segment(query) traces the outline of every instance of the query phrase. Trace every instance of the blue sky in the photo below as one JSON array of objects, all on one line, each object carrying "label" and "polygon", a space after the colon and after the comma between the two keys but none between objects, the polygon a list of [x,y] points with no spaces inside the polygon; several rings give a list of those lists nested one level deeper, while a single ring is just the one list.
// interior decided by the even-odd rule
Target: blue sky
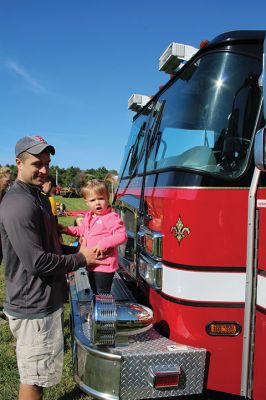
[{"label": "blue sky", "polygon": [[171,42],[183,43],[198,47],[202,39],[211,39],[224,31],[243,29],[266,29],[266,0],[242,1],[238,0],[221,2],[207,1],[182,2],[177,0],[134,0],[0,0],[0,164],[14,164],[14,144],[21,136],[39,134],[56,147],[56,154],[52,160],[52,165],[58,165],[63,168],[74,166],[84,169],[104,166],[108,169],[119,169],[134,113],[127,109],[127,101],[133,92],[152,96],[168,78],[158,70],[158,59]]}]

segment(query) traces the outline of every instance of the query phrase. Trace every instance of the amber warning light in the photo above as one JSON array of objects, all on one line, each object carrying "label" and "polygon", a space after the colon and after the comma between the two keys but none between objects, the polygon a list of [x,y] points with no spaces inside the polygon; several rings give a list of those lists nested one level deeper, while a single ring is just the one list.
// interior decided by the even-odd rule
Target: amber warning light
[{"label": "amber warning light", "polygon": [[240,334],[242,329],[240,324],[236,322],[218,321],[211,321],[206,327],[206,331],[209,335],[214,336],[236,336]]},{"label": "amber warning light", "polygon": [[146,250],[149,254],[153,254],[153,242],[152,237],[147,236],[146,235],[144,239],[145,247]]}]

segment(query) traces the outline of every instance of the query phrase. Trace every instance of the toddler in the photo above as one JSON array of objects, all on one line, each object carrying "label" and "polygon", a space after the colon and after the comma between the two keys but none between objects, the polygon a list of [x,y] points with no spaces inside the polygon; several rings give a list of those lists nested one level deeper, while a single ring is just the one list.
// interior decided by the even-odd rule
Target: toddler
[{"label": "toddler", "polygon": [[118,268],[118,255],[117,246],[123,244],[127,239],[126,231],[122,221],[117,213],[113,212],[109,203],[109,193],[107,185],[104,181],[93,179],[86,184],[82,189],[82,194],[89,209],[79,226],[60,227],[61,232],[69,235],[82,237],[85,239],[87,247],[92,248],[98,257],[102,257],[107,251],[107,255],[104,259],[109,265],[97,265],[89,267],[89,280],[93,294],[110,293],[113,279],[115,272]]}]

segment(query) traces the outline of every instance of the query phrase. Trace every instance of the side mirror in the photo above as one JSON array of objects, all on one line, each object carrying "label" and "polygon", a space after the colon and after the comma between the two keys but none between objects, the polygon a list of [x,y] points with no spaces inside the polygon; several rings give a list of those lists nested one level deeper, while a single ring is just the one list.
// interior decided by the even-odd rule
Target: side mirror
[{"label": "side mirror", "polygon": [[254,159],[256,167],[261,170],[265,172],[266,172],[266,127],[264,127],[257,132],[255,137],[254,150]]},{"label": "side mirror", "polygon": [[[264,127],[257,132],[255,137],[254,148],[254,159],[256,167],[262,171],[266,172],[266,127]],[[263,64],[263,68],[259,83],[262,88],[263,92],[263,111],[265,121],[266,119],[266,37],[264,41]]]}]

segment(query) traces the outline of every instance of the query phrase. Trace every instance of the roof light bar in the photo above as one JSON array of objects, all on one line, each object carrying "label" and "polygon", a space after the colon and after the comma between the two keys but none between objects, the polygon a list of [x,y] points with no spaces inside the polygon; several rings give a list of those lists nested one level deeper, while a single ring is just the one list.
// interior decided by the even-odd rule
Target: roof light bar
[{"label": "roof light bar", "polygon": [[159,59],[159,70],[171,74],[175,73],[181,63],[185,63],[184,62],[189,60],[198,50],[198,49],[192,46],[172,42],[167,48],[164,52]]},{"label": "roof light bar", "polygon": [[140,110],[143,107],[150,101],[150,97],[148,96],[137,94],[132,94],[128,101],[128,109],[129,109],[136,112]]}]

